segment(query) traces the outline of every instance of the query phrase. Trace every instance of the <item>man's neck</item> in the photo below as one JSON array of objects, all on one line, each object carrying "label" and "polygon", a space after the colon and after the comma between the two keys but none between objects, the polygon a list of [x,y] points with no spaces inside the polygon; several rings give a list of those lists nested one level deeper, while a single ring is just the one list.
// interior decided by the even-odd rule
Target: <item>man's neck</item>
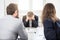
[{"label": "man's neck", "polygon": [[15,18],[17,17],[15,15],[11,15]]}]

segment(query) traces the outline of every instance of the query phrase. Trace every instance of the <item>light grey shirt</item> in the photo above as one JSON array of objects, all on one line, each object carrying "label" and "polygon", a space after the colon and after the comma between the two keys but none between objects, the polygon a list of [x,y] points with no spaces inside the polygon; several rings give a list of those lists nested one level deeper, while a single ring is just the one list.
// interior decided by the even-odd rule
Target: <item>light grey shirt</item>
[{"label": "light grey shirt", "polygon": [[18,19],[13,17],[14,16],[9,15],[7,16],[3,17],[5,18],[0,19],[0,40],[16,40],[19,34],[20,38],[19,40],[28,40],[27,34],[26,34],[24,26],[22,22]]},{"label": "light grey shirt", "polygon": [[29,26],[32,27],[32,21],[29,21]]}]

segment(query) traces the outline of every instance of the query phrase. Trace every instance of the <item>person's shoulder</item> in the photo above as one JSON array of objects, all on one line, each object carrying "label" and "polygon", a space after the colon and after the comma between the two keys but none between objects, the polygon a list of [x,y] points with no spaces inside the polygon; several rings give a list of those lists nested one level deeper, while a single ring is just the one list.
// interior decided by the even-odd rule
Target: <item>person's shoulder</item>
[{"label": "person's shoulder", "polygon": [[14,21],[12,22],[18,23],[16,24],[21,24],[21,20],[22,21],[20,18],[16,18],[12,20]]},{"label": "person's shoulder", "polygon": [[26,15],[22,16],[25,17],[26,17]]},{"label": "person's shoulder", "polygon": [[24,15],[23,18],[26,18],[26,15]]},{"label": "person's shoulder", "polygon": [[19,27],[23,27],[24,26],[22,20],[20,18],[18,21],[18,25]]},{"label": "person's shoulder", "polygon": [[19,20],[17,21],[21,23],[22,21],[20,18],[16,20]]},{"label": "person's shoulder", "polygon": [[46,23],[46,25],[51,26],[51,24],[55,24],[54,23],[52,19],[45,19],[43,22],[44,26]]},{"label": "person's shoulder", "polygon": [[43,21],[49,22],[53,22],[53,20],[48,18],[47,18]]},{"label": "person's shoulder", "polygon": [[36,14],[35,17],[38,17]]},{"label": "person's shoulder", "polygon": [[45,20],[51,21],[53,20],[49,18],[45,18]]},{"label": "person's shoulder", "polygon": [[36,14],[35,17],[36,18],[38,19],[38,16]]}]

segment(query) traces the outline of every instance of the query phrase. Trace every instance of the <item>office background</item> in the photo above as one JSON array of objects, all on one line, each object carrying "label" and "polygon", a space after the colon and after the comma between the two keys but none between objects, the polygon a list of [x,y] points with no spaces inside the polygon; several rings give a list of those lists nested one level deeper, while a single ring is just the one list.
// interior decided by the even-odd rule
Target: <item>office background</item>
[{"label": "office background", "polygon": [[23,18],[22,17],[22,16],[27,14],[28,11],[33,11],[34,13],[35,14],[39,16],[40,17],[42,12],[43,6],[47,3],[53,3],[55,5],[56,9],[57,13],[56,11],[58,17],[60,18],[60,8],[59,3],[60,5],[60,0],[0,0],[0,18],[1,18],[6,15],[6,8],[8,4],[13,3],[17,3],[19,8],[19,17]]},{"label": "office background", "polygon": [[[57,17],[60,18],[60,0],[0,0],[0,18],[4,17],[6,14],[6,8],[10,3],[14,3],[18,4],[19,13],[19,17],[22,18],[22,16],[26,15],[28,11],[33,11],[33,13],[37,15],[38,17],[39,15],[39,19],[42,13],[43,8],[46,3],[53,3],[55,5],[56,9]],[[43,37],[43,31],[42,33],[43,29],[44,28],[38,28],[39,31],[38,30],[36,36],[34,33],[30,34],[27,34],[29,35],[29,39],[32,39],[30,38],[31,36],[30,35],[34,36],[33,35],[35,36],[35,39],[33,37],[34,40],[38,39],[40,40],[40,38],[41,37],[42,37],[41,40]],[[38,35],[38,31],[40,34],[41,36],[39,37]],[[31,31],[34,29],[30,30]],[[40,23],[40,19],[39,22]],[[38,24],[40,25],[42,24]],[[28,31],[28,30],[27,29],[27,31]]]}]

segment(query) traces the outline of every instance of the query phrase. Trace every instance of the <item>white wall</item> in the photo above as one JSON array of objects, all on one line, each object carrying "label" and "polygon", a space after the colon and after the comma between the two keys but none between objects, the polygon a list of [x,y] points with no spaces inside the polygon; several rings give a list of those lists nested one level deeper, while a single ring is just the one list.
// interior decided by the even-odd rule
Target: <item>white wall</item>
[{"label": "white wall", "polygon": [[29,12],[27,11],[31,11],[29,10],[33,11],[34,14],[40,17],[42,11],[43,5],[43,0],[21,0],[23,1],[19,0],[19,9],[20,13],[19,11],[19,17],[23,18],[21,17],[25,15]]},{"label": "white wall", "polygon": [[[23,6],[23,2],[20,6],[20,1],[18,0],[0,0],[0,18],[4,16],[5,14],[6,16],[6,6],[7,8],[8,4],[13,3],[17,3],[19,6],[20,9],[22,4]],[[47,3],[53,3],[55,5],[56,9],[57,13],[56,11],[58,17],[60,18],[60,8],[59,3],[60,5],[60,0],[42,0],[43,2],[44,3],[40,5],[45,5]],[[27,14],[28,11],[26,10],[20,10],[19,8],[20,13],[19,11],[19,16],[23,16],[23,15]],[[41,15],[41,11],[39,10],[37,10],[33,12],[35,13],[35,14],[39,16]]]},{"label": "white wall", "polygon": [[0,17],[1,19],[4,15],[4,0],[0,0]]}]

